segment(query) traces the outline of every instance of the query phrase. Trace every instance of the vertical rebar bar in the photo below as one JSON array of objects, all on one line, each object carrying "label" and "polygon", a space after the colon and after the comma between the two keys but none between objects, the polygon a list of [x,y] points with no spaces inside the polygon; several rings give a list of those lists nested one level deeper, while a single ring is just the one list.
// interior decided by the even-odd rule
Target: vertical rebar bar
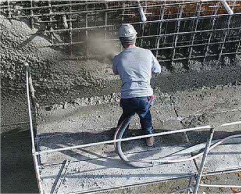
[{"label": "vertical rebar bar", "polygon": [[[73,49],[72,44],[73,46],[73,39],[72,24],[72,16],[70,13],[69,18],[69,32],[70,46],[70,53],[71,57],[73,54],[73,50],[71,49]],[[72,2],[73,1],[69,0],[69,12],[72,12]]]},{"label": "vertical rebar bar", "polygon": [[189,50],[188,61],[188,66],[190,66],[190,60],[192,56],[193,48],[196,35],[196,32],[198,27],[200,14],[201,12],[202,3],[197,3],[196,9],[197,15],[197,17],[195,21],[195,26],[194,31],[192,35],[191,42],[191,46]]},{"label": "vertical rebar bar", "polygon": [[[204,55],[203,62],[204,64],[206,61],[207,55],[208,57],[210,43],[213,36],[213,32],[215,24],[217,18],[215,17],[213,17],[211,28],[212,31],[210,33],[207,44],[206,45],[206,51]],[[215,5],[215,9],[213,15],[214,15],[216,16],[218,11],[219,5],[219,3],[216,3]]]},{"label": "vertical rebar bar", "polygon": [[[89,39],[88,32],[88,31],[86,28],[85,32],[85,36],[86,40],[85,41],[87,42],[86,47],[86,56],[84,57],[88,58],[89,54],[87,53],[89,52],[88,45],[88,37]],[[85,27],[87,28],[88,26],[88,13],[86,13],[85,16]],[[86,2],[85,7],[86,12],[88,9],[88,5]],[[86,1],[87,3],[87,0]]]},{"label": "vertical rebar bar", "polygon": [[164,17],[165,8],[166,7],[162,6],[160,8],[160,16],[159,31],[159,36],[156,41],[156,50],[157,48],[156,53],[156,57],[158,57],[159,52],[160,42],[161,36],[160,38],[162,31],[162,26],[163,22],[162,21]]},{"label": "vertical rebar bar", "polygon": [[121,18],[123,24],[124,19],[125,9],[126,5],[124,1],[122,4],[122,9],[123,7],[122,12],[122,17]]},{"label": "vertical rebar bar", "polygon": [[[241,29],[239,29],[239,34],[238,32],[240,39],[240,40],[237,45],[236,52],[236,53],[239,52],[239,49],[241,45]],[[236,4],[236,0],[235,1],[235,2],[233,6],[233,9]]]},{"label": "vertical rebar bar", "polygon": [[[228,17],[227,26],[227,30],[225,30],[224,34],[223,43],[221,44],[221,48],[218,59],[218,63],[221,59],[222,55],[225,43],[226,43],[226,40],[230,30],[230,25],[232,17],[232,15],[229,15]],[[232,11],[234,7],[234,6],[234,3],[231,9]]]},{"label": "vertical rebar bar", "polygon": [[7,0],[7,4],[8,16],[9,20],[11,17],[11,13],[10,4],[10,0]]},{"label": "vertical rebar bar", "polygon": [[[145,23],[140,24],[141,26],[141,36],[139,37],[143,37],[144,35],[145,27]],[[143,47],[143,38],[141,38],[140,41],[140,47]]]},{"label": "vertical rebar bar", "polygon": [[33,8],[32,10],[33,6],[33,0],[30,0],[30,8],[31,6],[30,13],[30,25],[31,29],[33,29],[34,23],[33,17],[34,13],[33,15]]},{"label": "vertical rebar bar", "polygon": [[[178,39],[178,34],[174,35],[174,43],[173,47],[172,62],[174,60],[176,52],[176,48]],[[180,5],[179,8],[179,14],[178,18],[181,18],[182,17],[183,9],[183,5]],[[179,33],[180,29],[181,20],[178,20],[177,24],[177,28],[176,32]]]},{"label": "vertical rebar bar", "polygon": [[[165,29],[164,27],[165,31],[164,34],[167,34],[168,24],[170,22],[165,22]],[[164,36],[163,43],[164,46],[166,43],[167,36]],[[170,12],[170,8],[168,11],[167,18],[169,19]],[[164,15],[165,17],[165,13],[164,11]]]},{"label": "vertical rebar bar", "polygon": [[204,170],[204,166],[206,161],[207,156],[209,152],[209,148],[210,148],[213,137],[214,132],[214,128],[211,128],[209,132],[209,137],[208,135],[207,141],[203,155],[199,170],[198,175],[196,180],[196,184],[194,190],[194,192],[192,193],[197,194],[199,187],[202,176]]},{"label": "vertical rebar bar", "polygon": [[[108,13],[106,10],[105,14],[104,19],[105,24],[103,25],[107,26],[108,24]],[[107,32],[106,34],[107,28],[105,28],[105,33],[104,31],[105,37],[105,41],[107,38]],[[109,4],[105,3],[105,9],[108,9],[108,5]]]},{"label": "vertical rebar bar", "polygon": [[224,31],[224,36],[223,40],[221,44],[221,47],[220,52],[218,58],[218,62],[220,62],[222,55],[225,43],[226,43],[226,39],[228,34],[229,34],[230,23],[231,21],[232,15],[229,15],[228,17],[227,26],[227,30]]},{"label": "vertical rebar bar", "polygon": [[[52,23],[52,15],[50,15],[49,18],[50,23],[47,24],[50,26],[50,32],[51,44],[53,45],[54,44],[53,39],[53,34],[52,30],[53,32]],[[52,11],[51,0],[48,0],[49,14],[52,14]]]},{"label": "vertical rebar bar", "polygon": [[240,38],[240,40],[237,45],[236,52],[239,52],[239,49],[241,45],[241,30],[239,30]]},{"label": "vertical rebar bar", "polygon": [[[123,7],[122,12],[122,21],[121,22],[123,23],[125,18],[124,17],[125,12],[126,10],[125,11],[126,5],[126,3],[124,2],[122,2],[122,9]],[[120,47],[120,52],[122,52],[123,48],[121,43],[119,40],[119,44],[120,46],[119,49]]]}]

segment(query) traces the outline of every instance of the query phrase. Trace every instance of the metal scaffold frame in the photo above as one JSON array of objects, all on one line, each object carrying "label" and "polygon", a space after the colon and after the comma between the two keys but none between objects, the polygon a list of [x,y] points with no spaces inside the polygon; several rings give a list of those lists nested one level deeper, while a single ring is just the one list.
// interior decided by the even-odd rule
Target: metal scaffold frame
[{"label": "metal scaffold frame", "polygon": [[[187,193],[191,192],[197,194],[199,187],[216,187],[241,188],[241,186],[233,185],[217,185],[201,184],[201,180],[203,176],[218,174],[230,173],[232,171],[228,170],[227,172],[223,171],[219,172],[208,172],[204,174],[204,169],[208,154],[210,150],[219,145],[223,143],[225,140],[233,138],[241,137],[241,135],[235,135],[224,138],[222,141],[217,142],[212,145],[213,136],[215,132],[215,129],[219,128],[232,126],[241,124],[241,121],[226,123],[215,127],[210,125],[191,128],[174,130],[165,132],[151,134],[149,135],[144,135],[127,138],[98,142],[80,145],[72,146],[67,146],[62,148],[56,149],[50,149],[42,151],[39,149],[38,142],[39,139],[36,132],[35,133],[32,116],[32,112],[33,108],[36,111],[37,106],[35,100],[34,90],[31,78],[29,65],[25,62],[26,72],[25,76],[26,82],[26,91],[27,97],[29,118],[32,147],[32,152],[37,181],[40,193],[44,193],[40,171],[41,162],[40,161],[40,155],[44,154],[76,149],[79,148],[83,148],[108,144],[112,143],[115,144],[119,142],[141,139],[149,137],[165,136],[166,135],[186,132],[191,131],[197,131],[203,129],[209,129],[209,134],[208,134],[204,152],[190,158],[187,160],[202,156],[202,159],[199,168],[198,173],[197,173],[190,177],[190,182],[188,188],[184,189]],[[174,161],[172,163],[188,161],[183,159]],[[194,190],[192,186],[193,178],[195,181]],[[241,169],[234,169],[232,172],[240,171]],[[163,162],[157,162],[156,165],[161,165]]]},{"label": "metal scaffold frame", "polygon": [[[85,57],[98,56],[98,53],[91,53],[87,43],[93,39],[98,34],[101,38],[102,44],[111,44],[115,47],[121,50],[121,46],[118,40],[118,28],[121,23],[132,23],[137,30],[138,34],[137,44],[152,51],[160,62],[188,61],[186,67],[188,70],[192,60],[198,60],[205,62],[215,59],[218,63],[225,56],[231,57],[241,53],[240,47],[241,27],[241,2],[236,0],[230,1],[221,0],[209,1],[200,0],[196,1],[109,1],[63,1],[61,2],[52,0],[44,1],[14,1],[6,0],[1,3],[2,14],[4,14],[10,19],[14,19],[29,18],[31,27],[38,28],[38,34],[47,35],[51,44],[46,46],[63,48],[63,50],[68,50],[72,57]],[[74,51],[81,46],[81,51]],[[61,39],[56,39],[57,34]]]}]

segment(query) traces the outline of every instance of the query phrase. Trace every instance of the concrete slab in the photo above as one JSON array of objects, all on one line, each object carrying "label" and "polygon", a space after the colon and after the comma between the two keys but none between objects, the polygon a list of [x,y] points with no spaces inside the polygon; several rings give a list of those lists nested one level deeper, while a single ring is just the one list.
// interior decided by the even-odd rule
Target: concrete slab
[{"label": "concrete slab", "polygon": [[109,105],[90,106],[86,107],[80,106],[73,107],[69,107],[65,109],[54,109],[47,111],[42,108],[39,112],[39,124],[38,128],[39,134],[50,134],[60,132],[67,132],[67,133],[83,131],[89,131],[91,132],[112,127],[116,126],[118,116],[121,114],[121,109],[114,105],[108,104]]},{"label": "concrete slab", "polygon": [[[56,191],[60,193],[79,193],[114,188],[130,187],[131,185],[146,184],[157,181],[164,181],[176,178],[185,178],[196,172],[196,164],[200,165],[200,158],[195,161],[191,161],[184,163],[162,165],[144,169],[139,169],[133,168],[123,163],[117,155],[113,145],[109,144],[96,147],[66,151],[41,155],[42,165],[41,174],[46,192]],[[155,105],[152,109],[153,119],[154,126],[157,132],[192,127],[209,124],[216,126],[226,122],[231,122],[241,120],[240,111],[236,108],[241,105],[239,100],[240,92],[240,86],[230,88],[223,88],[205,89],[197,91],[187,91],[181,92],[171,95],[160,93],[157,97]],[[40,150],[54,149],[69,146],[78,145],[109,140],[113,139],[116,124],[118,119],[121,114],[121,109],[117,103],[112,103],[93,106],[68,106],[64,108],[60,108],[48,110],[42,108],[40,112],[40,122],[39,126],[40,144]],[[139,140],[123,143],[123,151],[132,159],[157,159],[182,150],[188,145],[183,134],[175,134],[156,138],[156,144],[154,148],[146,148],[144,140]],[[211,152],[208,158],[206,166],[209,171],[223,170],[227,169],[240,167],[241,156],[241,150],[235,148],[241,144],[230,144],[218,147],[219,151]],[[218,129],[215,133],[214,139],[219,139],[232,134],[240,134],[240,126]],[[206,141],[208,130],[187,133],[191,144],[195,144]],[[130,125],[130,136],[142,135],[137,116]],[[69,161],[64,168],[62,164],[65,161]],[[189,154],[184,157],[189,157]]]},{"label": "concrete slab", "polygon": [[[122,113],[121,106],[120,108],[119,103],[110,103],[108,104],[102,104],[89,106],[85,106],[68,104],[64,109],[62,105],[56,105],[49,109],[51,107],[43,107],[39,110],[38,121],[38,131],[39,135],[46,135],[55,133],[68,132],[70,133],[83,131],[94,132],[98,131],[99,132],[116,127],[119,118]],[[170,96],[166,94],[160,94],[156,96],[155,104],[151,110],[153,117],[153,124],[155,129],[169,130],[172,129],[178,129],[182,127],[179,121],[176,116],[176,114],[170,100]],[[137,115],[132,122],[130,128],[136,129],[140,128],[139,119]]]},{"label": "concrete slab", "polygon": [[[208,155],[207,160],[205,166],[205,171],[219,171],[231,169],[241,168],[241,138],[236,138],[236,143],[224,145],[220,145],[216,147],[213,150],[212,149]],[[201,162],[201,158],[197,158],[196,160],[197,166],[199,166]],[[229,140],[229,143],[233,141],[234,143],[234,140]]]},{"label": "concrete slab", "polygon": [[[183,163],[168,165],[161,165],[143,169],[144,168],[134,168],[127,165],[120,160],[117,155],[113,157],[99,158],[68,163],[63,169],[58,181],[55,181],[61,169],[62,164],[44,166],[44,167],[41,171],[41,177],[43,178],[44,188],[47,194],[53,189],[59,193],[80,193],[89,191],[99,190],[129,186],[137,184],[143,184],[147,182],[159,181],[163,181],[171,179],[189,177],[191,174],[196,172],[195,164],[191,161]],[[166,155],[177,151],[183,149],[183,147],[163,147],[161,151],[154,150],[150,150],[147,152],[131,153],[126,156],[134,159],[139,158],[152,159]]]},{"label": "concrete slab", "polygon": [[[186,118],[182,121],[183,125],[187,128],[191,127],[195,127],[201,125],[211,125],[216,127],[215,130],[214,139],[221,139],[231,135],[238,134],[240,134],[241,128],[241,123],[240,125],[236,125],[225,127],[217,127],[219,126],[224,123],[228,123],[232,122],[241,121],[241,111],[233,111],[229,112],[213,113],[209,113],[199,116],[190,116]],[[202,130],[198,131],[186,132],[190,142],[195,144],[199,142],[205,142],[208,134],[208,130]]]},{"label": "concrete slab", "polygon": [[[92,153],[96,157],[91,157],[91,153],[89,151],[89,158],[78,158],[78,160],[70,160],[64,165],[61,163],[57,164],[43,165],[41,171],[41,176],[43,180],[44,189],[47,193],[51,192],[60,193],[82,193],[110,189],[116,189],[135,185],[152,183],[158,181],[167,181],[175,179],[181,179],[190,177],[192,174],[197,172],[195,163],[192,161],[172,164],[160,165],[148,168],[134,168],[127,165],[120,160],[118,156],[114,155],[107,157],[101,157]],[[240,137],[236,143],[229,142],[229,144],[219,146],[209,154],[205,166],[205,171],[216,171],[233,169],[237,168],[241,168],[241,139]],[[185,149],[183,146],[175,147],[163,146],[162,149],[150,149],[145,151],[141,148],[133,150],[125,155],[131,159],[143,159],[149,160],[161,158]],[[199,167],[201,158],[197,158],[196,163]],[[186,155],[185,157],[190,157],[190,155]]]},{"label": "concrete slab", "polygon": [[192,115],[215,112],[228,111],[236,109],[241,109],[241,103],[240,99],[241,93],[241,86],[234,86],[230,87],[226,86],[222,87],[221,86],[213,89],[207,88],[203,88],[202,90],[188,91],[177,92],[173,94],[172,98],[175,103],[176,108],[177,112],[180,117],[186,117],[190,115]]}]

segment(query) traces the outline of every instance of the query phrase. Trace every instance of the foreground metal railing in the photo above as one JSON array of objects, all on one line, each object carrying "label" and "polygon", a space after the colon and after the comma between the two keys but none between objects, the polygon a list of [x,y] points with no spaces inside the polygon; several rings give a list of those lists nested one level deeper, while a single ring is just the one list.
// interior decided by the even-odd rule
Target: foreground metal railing
[{"label": "foreground metal railing", "polygon": [[31,78],[29,68],[30,68],[28,63],[25,63],[26,71],[26,78],[25,76],[26,84],[26,89],[27,97],[29,121],[30,127],[30,131],[32,146],[32,151],[34,166],[36,174],[37,182],[39,190],[41,194],[43,193],[42,181],[40,176],[40,172],[38,159],[36,153],[36,146],[35,135],[33,126],[32,111],[31,99],[30,92],[30,88]]},{"label": "foreground metal railing", "polygon": [[[235,125],[240,125],[241,121],[226,123],[215,127],[210,125],[191,128],[175,130],[147,135],[143,135],[134,137],[105,141],[73,146],[68,146],[63,148],[55,149],[43,150],[45,151],[36,150],[40,148],[38,148],[36,140],[37,140],[37,135],[34,131],[32,115],[31,97],[34,97],[29,93],[33,92],[33,88],[30,73],[30,69],[29,65],[25,62],[26,72],[25,76],[26,82],[26,92],[27,96],[28,108],[30,127],[33,160],[35,169],[37,181],[40,193],[45,193],[42,184],[42,180],[40,174],[40,160],[37,158],[42,154],[58,152],[62,151],[71,150],[79,148],[83,148],[107,144],[127,141],[141,139],[149,137],[162,136],[166,135],[186,132],[191,131],[197,131],[201,129],[209,129],[209,134],[208,134],[205,148],[204,152],[199,156],[202,156],[202,160],[197,174],[195,175],[196,183],[194,187],[193,193],[197,194],[198,190],[200,186],[207,187],[227,187],[232,188],[230,187],[240,188],[241,186],[233,185],[216,185],[200,184],[201,178],[204,176],[208,176],[208,174],[203,175],[204,166],[210,149],[215,129],[222,127],[234,126]],[[193,177],[193,175],[190,179],[190,183],[189,187],[185,189],[187,193],[192,192],[191,184]],[[234,136],[237,137],[241,137],[241,134]]]}]

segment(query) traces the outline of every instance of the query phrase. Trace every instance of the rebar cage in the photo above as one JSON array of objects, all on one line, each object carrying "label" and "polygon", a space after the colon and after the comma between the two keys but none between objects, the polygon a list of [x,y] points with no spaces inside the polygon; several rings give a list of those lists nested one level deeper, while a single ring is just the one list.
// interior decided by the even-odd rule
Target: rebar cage
[{"label": "rebar cage", "polygon": [[[241,53],[240,43],[241,41],[241,2],[237,1],[229,1],[227,2],[233,13],[229,15],[221,1],[134,1],[117,1],[113,0],[105,1],[60,1],[50,0],[8,1],[4,0],[1,4],[1,13],[8,17],[17,19],[28,18],[30,26],[38,29],[37,34],[48,36],[50,44],[41,46],[54,47],[59,48],[75,57],[84,58],[97,57],[101,55],[100,50],[97,45],[110,45],[115,50],[121,51],[121,45],[118,39],[118,29],[121,23],[129,23],[133,24],[138,33],[137,45],[151,50],[158,59],[164,66],[166,62],[185,61],[184,67],[188,69],[194,59],[203,62],[214,60],[219,63],[225,55],[232,58]],[[140,13],[140,6],[141,6],[148,21],[142,22]],[[94,40],[95,44],[89,43]]]}]

